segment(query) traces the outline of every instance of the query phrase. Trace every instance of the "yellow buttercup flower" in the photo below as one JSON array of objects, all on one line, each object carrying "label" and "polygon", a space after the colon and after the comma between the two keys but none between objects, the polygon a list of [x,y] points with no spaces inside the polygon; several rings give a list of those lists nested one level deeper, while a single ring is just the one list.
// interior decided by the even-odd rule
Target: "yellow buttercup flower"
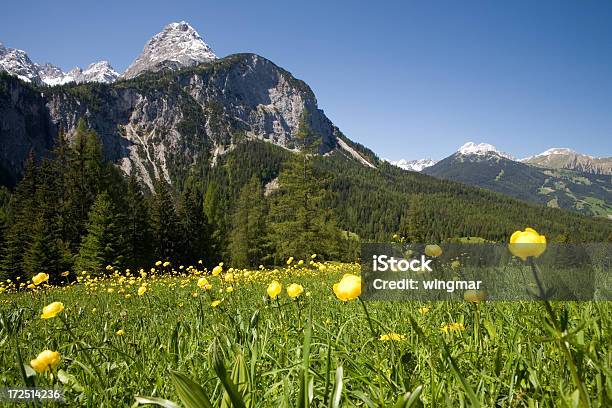
[{"label": "yellow buttercup flower", "polygon": [[147,287],[143,285],[144,286],[140,286],[137,292],[137,293],[139,296],[143,296],[146,292],[147,291]]},{"label": "yellow buttercup flower", "polygon": [[461,323],[456,322],[452,322],[442,326],[441,331],[447,334],[450,333],[463,331],[465,328],[463,324]]},{"label": "yellow buttercup flower", "polygon": [[44,307],[42,313],[41,318],[46,319],[52,318],[56,316],[65,309],[63,303],[59,302],[56,301]]},{"label": "yellow buttercup flower", "polygon": [[289,265],[293,262],[294,258],[292,255],[291,257],[289,257],[286,263],[288,265]]},{"label": "yellow buttercup flower", "polygon": [[345,274],[341,280],[337,283],[333,285],[333,290],[335,294],[339,299],[343,301],[347,301],[352,300],[360,296],[361,292],[361,277],[355,275],[349,274]]},{"label": "yellow buttercup flower", "polygon": [[198,279],[197,286],[202,289],[206,289],[210,286],[209,281],[204,277],[202,277]]},{"label": "yellow buttercup flower", "polygon": [[213,276],[218,276],[222,271],[222,266],[221,264],[213,268],[212,273]]},{"label": "yellow buttercup flower", "polygon": [[304,289],[301,285],[294,283],[288,286],[286,290],[287,290],[287,292],[288,296],[294,299],[301,295],[301,294],[304,290]]},{"label": "yellow buttercup flower", "polygon": [[268,285],[267,292],[268,296],[272,299],[274,299],[279,295],[282,290],[282,286],[279,282],[275,280]]},{"label": "yellow buttercup flower", "polygon": [[32,278],[32,282],[37,286],[49,280],[49,275],[45,273],[39,273]]},{"label": "yellow buttercup flower", "polygon": [[451,268],[456,270],[457,268],[458,270],[461,266],[461,264],[459,260],[455,260],[451,262]]},{"label": "yellow buttercup flower", "polygon": [[64,271],[66,272],[62,272],[61,275],[62,277],[66,277],[71,273],[68,271]]},{"label": "yellow buttercup flower", "polygon": [[42,373],[50,369],[54,369],[58,366],[61,361],[61,357],[59,353],[54,351],[48,350],[44,350],[34,359],[30,361],[30,365],[37,373]]},{"label": "yellow buttercup flower", "polygon": [[540,235],[533,228],[525,228],[525,231],[515,231],[510,238],[509,249],[511,253],[525,261],[529,257],[539,257],[546,249],[546,239],[544,235]]},{"label": "yellow buttercup flower", "polygon": [[432,244],[434,245],[426,245],[425,250],[425,254],[430,257],[439,257],[442,253],[442,248],[438,245]]},{"label": "yellow buttercup flower", "polygon": [[222,303],[222,300],[216,300],[212,302],[211,305],[214,308],[218,306]]},{"label": "yellow buttercup flower", "polygon": [[384,334],[380,336],[379,340],[384,341],[398,341],[405,340],[406,336],[402,334],[392,332],[390,333]]},{"label": "yellow buttercup flower", "polygon": [[420,314],[423,315],[427,314],[431,309],[430,307],[421,307],[418,309]]},{"label": "yellow buttercup flower", "polygon": [[125,333],[126,332],[122,329],[119,329],[116,333],[117,336],[123,336]]}]

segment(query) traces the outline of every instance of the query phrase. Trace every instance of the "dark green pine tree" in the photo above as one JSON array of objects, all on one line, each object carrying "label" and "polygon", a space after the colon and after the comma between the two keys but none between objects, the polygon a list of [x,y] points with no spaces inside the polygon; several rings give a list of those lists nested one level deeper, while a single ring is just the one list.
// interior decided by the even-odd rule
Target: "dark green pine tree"
[{"label": "dark green pine tree", "polygon": [[192,264],[201,259],[209,259],[211,252],[209,242],[209,238],[211,230],[203,210],[203,198],[200,192],[194,186],[186,186],[180,197],[177,209],[177,211],[181,226],[180,257],[183,262]]},{"label": "dark green pine tree", "polygon": [[408,242],[417,243],[426,243],[427,228],[426,225],[425,202],[425,197],[421,194],[416,194],[411,196],[408,209],[402,219],[400,230],[400,234],[406,238]]},{"label": "dark green pine tree", "polygon": [[33,222],[33,227],[31,241],[26,250],[23,260],[23,268],[26,278],[29,279],[36,274],[42,272],[50,274],[50,282],[56,282],[60,280],[60,273],[65,271],[67,258],[61,247],[61,241],[58,240],[52,225],[44,216],[41,211]]},{"label": "dark green pine tree", "polygon": [[20,276],[23,270],[24,249],[27,248],[32,240],[33,228],[33,221],[37,215],[36,205],[35,201],[37,185],[37,171],[33,152],[30,153],[24,166],[23,176],[9,202],[7,214],[7,220],[8,226],[6,234],[5,247],[5,255],[1,264],[4,275],[14,280],[18,276]]},{"label": "dark green pine tree", "polygon": [[33,228],[31,239],[25,252],[23,269],[28,277],[40,272],[49,273],[51,282],[56,283],[61,280],[60,273],[71,268],[71,256],[68,250],[68,246],[62,239],[62,233],[60,212],[61,204],[61,174],[55,162],[49,159],[44,159],[38,169],[37,184],[35,199],[36,214],[32,220]]},{"label": "dark green pine tree", "polygon": [[134,175],[130,175],[127,182],[126,192],[123,200],[124,202],[122,214],[120,216],[123,232],[124,241],[123,243],[127,260],[127,266],[133,269],[146,265],[151,261],[151,232],[149,222],[149,212],[140,183]]},{"label": "dark green pine tree", "polygon": [[312,132],[309,123],[309,115],[305,111],[300,121],[300,128],[295,139],[301,152],[289,159],[279,176],[280,189],[274,194],[270,211],[272,240],[275,247],[275,256],[278,263],[291,256],[305,259],[315,252],[326,259],[338,259],[342,237],[334,216],[328,204],[331,198],[325,187],[325,179],[315,174],[313,162],[317,158],[312,154],[316,149],[319,138]]},{"label": "dark green pine tree", "polygon": [[225,222],[222,211],[223,202],[220,190],[216,182],[209,180],[204,197],[204,214],[210,230],[209,239],[209,258],[205,260],[206,264],[210,266],[216,264],[221,261],[225,252],[226,246]]},{"label": "dark green pine tree", "polygon": [[232,229],[229,242],[229,250],[233,266],[240,267],[255,266],[269,261],[269,253],[270,245],[266,226],[267,212],[267,205],[261,184],[254,176],[241,190],[236,202],[232,218]]},{"label": "dark green pine tree", "polygon": [[160,260],[167,260],[176,261],[177,256],[179,255],[180,243],[182,239],[181,235],[181,225],[176,212],[174,201],[170,188],[167,182],[160,178],[156,178],[154,185],[155,193],[151,199],[150,222],[152,235],[153,251],[153,256]]},{"label": "dark green pine tree", "polygon": [[107,192],[102,192],[96,198],[89,213],[87,228],[87,233],[83,239],[75,266],[75,272],[86,271],[93,273],[102,273],[107,265],[112,265],[118,267],[122,267],[125,259],[121,243],[123,239],[120,234],[121,230],[118,222],[119,218],[117,214],[116,208]]},{"label": "dark green pine tree", "polygon": [[66,168],[64,175],[64,207],[62,211],[64,220],[64,230],[67,240],[73,247],[77,247],[81,237],[85,234],[89,210],[97,195],[106,187],[108,174],[104,171],[106,167],[103,160],[101,143],[95,131],[88,128],[84,120],[80,119],[77,126],[74,142],[68,152]]}]

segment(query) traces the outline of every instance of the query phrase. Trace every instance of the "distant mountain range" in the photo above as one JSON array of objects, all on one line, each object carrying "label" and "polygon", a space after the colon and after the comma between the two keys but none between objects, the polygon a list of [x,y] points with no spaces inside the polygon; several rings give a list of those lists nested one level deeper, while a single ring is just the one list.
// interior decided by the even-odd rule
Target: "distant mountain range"
[{"label": "distant mountain range", "polygon": [[[495,191],[515,197],[525,201],[569,209],[588,215],[612,216],[612,182],[609,169],[605,175],[606,167],[601,163],[610,163],[611,159],[597,159],[575,153],[567,149],[551,149],[541,154],[520,161],[488,144],[476,144],[468,142],[452,155],[424,169],[423,173],[440,178],[456,181]],[[586,172],[587,168],[596,172]]]}]

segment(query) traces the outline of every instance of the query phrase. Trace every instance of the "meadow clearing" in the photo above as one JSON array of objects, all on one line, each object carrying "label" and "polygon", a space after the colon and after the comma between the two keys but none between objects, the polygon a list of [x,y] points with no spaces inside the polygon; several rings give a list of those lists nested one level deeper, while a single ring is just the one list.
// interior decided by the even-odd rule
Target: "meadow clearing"
[{"label": "meadow clearing", "polygon": [[[588,403],[595,407],[610,406],[612,387],[610,340],[611,310],[609,302],[558,302],[551,305],[558,320],[552,323],[542,302],[364,302],[356,296],[360,265],[312,260],[290,262],[285,268],[245,270],[216,267],[211,271],[195,266],[186,267],[159,262],[152,269],[130,272],[108,269],[106,277],[82,275],[68,286],[50,287],[43,281],[28,291],[8,293],[0,294],[0,387],[62,386],[69,406],[134,406],[148,402],[165,406],[208,407],[401,406],[581,406],[579,387],[588,395]],[[333,286],[350,273],[344,287]],[[566,356],[562,342],[571,354]]]}]

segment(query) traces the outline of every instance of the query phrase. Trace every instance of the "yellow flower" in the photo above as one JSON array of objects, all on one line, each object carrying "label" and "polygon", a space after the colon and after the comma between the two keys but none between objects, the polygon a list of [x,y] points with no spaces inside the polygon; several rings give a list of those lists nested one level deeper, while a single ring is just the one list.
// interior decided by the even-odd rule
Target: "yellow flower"
[{"label": "yellow flower", "polygon": [[361,293],[361,277],[355,275],[349,274],[345,274],[341,280],[337,283],[333,285],[333,290],[335,294],[339,299],[343,301],[347,301],[352,300],[358,297]]},{"label": "yellow flower", "polygon": [[222,303],[222,300],[216,300],[212,302],[211,305],[214,308],[218,306]]},{"label": "yellow flower", "polygon": [[141,286],[140,286],[137,292],[139,296],[143,296],[146,292],[147,291],[147,287],[143,285]]},{"label": "yellow flower", "polygon": [[126,332],[122,329],[119,329],[116,333],[117,336],[123,336],[125,333]]},{"label": "yellow flower", "polygon": [[533,228],[525,228],[525,231],[516,231],[511,235],[510,240],[509,249],[511,253],[525,261],[529,257],[538,257],[546,250],[546,239],[544,235],[540,235]]},{"label": "yellow flower", "polygon": [[311,257],[311,259],[315,259],[317,256],[317,254],[312,254]]},{"label": "yellow flower", "polygon": [[54,369],[58,366],[61,361],[61,357],[59,353],[54,351],[48,350],[44,350],[34,359],[29,362],[31,366],[37,373],[42,373],[50,369]]},{"label": "yellow flower", "polygon": [[65,309],[63,303],[59,302],[56,301],[44,307],[42,313],[41,318],[46,319],[52,318],[56,316]]},{"label": "yellow flower", "polygon": [[162,265],[162,261],[158,261],[154,264],[157,266],[158,266]]},{"label": "yellow flower", "polygon": [[461,265],[460,261],[456,260],[454,260],[451,264],[451,268],[457,270],[455,269],[459,269],[461,266]]},{"label": "yellow flower", "polygon": [[468,302],[477,303],[486,300],[487,296],[486,292],[482,290],[466,290],[464,293],[464,300]]},{"label": "yellow flower", "polygon": [[427,256],[434,257],[439,257],[442,253],[442,249],[440,246],[433,244],[435,245],[426,245],[425,249],[425,253]]},{"label": "yellow flower", "polygon": [[169,263],[171,262],[167,261],[163,263],[163,267],[167,267],[171,264]]},{"label": "yellow flower", "polygon": [[45,273],[39,273],[33,277],[32,280],[33,283],[38,286],[44,282],[48,281],[49,277],[49,275]]},{"label": "yellow flower", "polygon": [[207,288],[211,286],[208,280],[204,277],[202,277],[198,279],[197,286],[202,289],[209,289]]},{"label": "yellow flower", "polygon": [[450,333],[462,331],[465,329],[464,325],[461,323],[453,322],[445,325],[441,327],[441,331],[442,331],[447,334]]},{"label": "yellow flower", "polygon": [[298,297],[304,290],[304,289],[301,285],[294,283],[290,285],[286,288],[288,296],[294,299]]},{"label": "yellow flower", "polygon": [[289,265],[293,262],[294,258],[292,255],[291,257],[289,257],[286,263],[288,265]]},{"label": "yellow flower", "polygon": [[274,299],[279,295],[282,290],[282,286],[279,282],[275,280],[268,285],[267,292],[268,296],[272,299]]},{"label": "yellow flower", "polygon": [[430,307],[421,307],[418,309],[420,314],[423,315],[427,314],[431,309]]},{"label": "yellow flower", "polygon": [[62,277],[66,277],[71,273],[68,271],[64,271],[66,272],[62,272],[61,275]]},{"label": "yellow flower", "polygon": [[392,332],[390,333],[384,334],[380,336],[379,340],[384,341],[400,341],[405,339],[406,337],[405,335]]},{"label": "yellow flower", "polygon": [[213,268],[212,273],[213,276],[218,276],[222,271],[222,266],[221,264]]},{"label": "yellow flower", "polygon": [[224,277],[225,282],[229,283],[233,282],[234,278],[234,276],[232,272],[228,272]]},{"label": "yellow flower", "polygon": [[226,288],[226,292],[229,293],[233,292],[234,289],[233,286],[229,286]]}]

